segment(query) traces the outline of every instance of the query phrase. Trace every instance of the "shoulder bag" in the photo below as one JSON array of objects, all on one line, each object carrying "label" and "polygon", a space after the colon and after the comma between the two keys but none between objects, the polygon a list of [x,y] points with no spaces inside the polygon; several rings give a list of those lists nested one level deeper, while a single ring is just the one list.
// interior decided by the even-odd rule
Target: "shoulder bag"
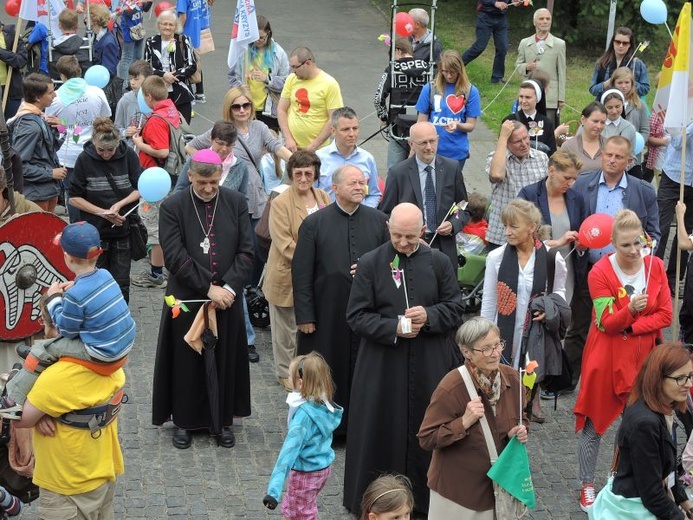
[{"label": "shoulder bag", "polygon": [[[510,520],[519,519],[527,515],[528,509],[525,505],[494,481],[493,482],[495,501],[495,511],[497,519]],[[484,436],[489,454],[491,465],[495,463],[498,458],[497,449],[485,414],[479,420]],[[465,383],[470,399],[476,399],[478,396],[468,369],[464,365],[458,368],[458,369]]]},{"label": "shoulder bag", "polygon": [[[126,217],[129,228],[131,259],[135,261],[141,260],[147,256],[148,232],[137,211],[134,211]],[[122,190],[118,189],[112,176],[107,170],[103,170],[113,191],[118,197],[123,198],[127,195]]]}]

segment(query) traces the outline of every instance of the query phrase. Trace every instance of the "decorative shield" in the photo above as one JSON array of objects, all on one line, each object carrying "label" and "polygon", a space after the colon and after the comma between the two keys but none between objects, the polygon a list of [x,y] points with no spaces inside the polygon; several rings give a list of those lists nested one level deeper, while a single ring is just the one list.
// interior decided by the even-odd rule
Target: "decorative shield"
[{"label": "decorative shield", "polygon": [[50,213],[36,212],[13,216],[0,227],[0,340],[7,341],[19,340],[33,335],[42,330],[43,325],[40,319],[39,301],[44,291],[55,281],[63,282],[73,278],[73,274],[64,263],[63,252],[59,244],[54,243],[54,239],[66,225],[65,221]]}]

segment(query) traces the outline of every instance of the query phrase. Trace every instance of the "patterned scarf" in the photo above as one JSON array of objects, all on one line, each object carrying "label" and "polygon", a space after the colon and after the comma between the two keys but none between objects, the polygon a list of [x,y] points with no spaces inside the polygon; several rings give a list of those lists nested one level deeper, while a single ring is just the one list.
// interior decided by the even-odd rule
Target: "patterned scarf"
[{"label": "patterned scarf", "polygon": [[500,369],[493,372],[488,376],[481,372],[481,370],[469,360],[466,360],[466,365],[477,382],[481,390],[494,408],[500,397],[500,390],[501,384]]}]

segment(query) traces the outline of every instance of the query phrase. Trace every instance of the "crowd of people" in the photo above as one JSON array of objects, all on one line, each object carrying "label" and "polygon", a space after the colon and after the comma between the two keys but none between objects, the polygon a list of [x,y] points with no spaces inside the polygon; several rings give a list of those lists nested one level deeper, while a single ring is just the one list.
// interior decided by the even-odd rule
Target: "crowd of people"
[{"label": "crowd of people", "polygon": [[[669,136],[641,98],[651,89],[646,66],[635,54],[635,35],[626,27],[617,28],[607,51],[597,62],[590,91],[597,99],[584,108],[576,132],[560,120],[566,96],[566,44],[551,33],[551,12],[539,8],[534,14],[535,34],[520,41],[515,71],[523,76],[512,111],[502,122],[495,148],[485,160],[491,198],[468,192],[464,174],[483,96],[464,70],[494,36],[496,51],[491,82],[504,82],[507,45],[506,1],[479,1],[476,42],[464,53],[444,48],[430,30],[427,10],[412,8],[413,35],[392,40],[395,59],[376,88],[375,109],[389,136],[387,175],[358,143],[360,118],[346,103],[338,81],[319,66],[315,53],[303,45],[287,53],[274,38],[270,19],[257,15],[259,36],[230,70],[220,120],[185,144],[186,160],[170,174],[173,190],[161,201],[138,213],[138,180],[147,167],[167,167],[196,103],[206,101],[198,54],[210,17],[207,3],[179,1],[176,8],[157,14],[157,34],[145,39],[138,27],[149,5],[124,3],[115,13],[100,5],[89,6],[94,62],[85,62],[77,8],[60,12],[61,37],[54,42],[53,59],[22,78],[21,97],[6,106],[20,175],[15,187],[26,211],[67,208],[70,222],[58,241],[76,281],[52,284],[42,304],[47,340],[38,341],[12,376],[0,401],[0,418],[37,429],[35,482],[41,489],[41,510],[112,511],[115,479],[124,470],[115,421],[100,418],[104,407],[116,418],[125,381],[122,367],[134,340],[135,324],[129,313],[130,285],[166,291],[176,301],[163,305],[154,364],[152,424],[173,423],[172,446],[189,449],[197,431],[208,432],[223,449],[235,446],[234,419],[251,415],[250,364],[260,362],[245,287],[260,287],[268,306],[276,382],[288,392],[288,429],[262,503],[289,518],[317,518],[317,496],[328,480],[335,457],[333,442],[346,444],[343,506],[363,519],[407,518],[416,512],[434,519],[494,519],[497,498],[487,471],[512,438],[527,443],[530,424],[547,420],[540,399],[578,391],[575,405],[581,508],[596,519],[621,499],[634,499],[655,517],[682,518],[693,513],[675,472],[674,412],[683,412],[693,384],[691,354],[679,344],[663,343],[663,330],[672,324],[676,263],[663,264],[670,225],[675,215],[678,228],[673,248],[693,250],[692,162],[688,157],[683,202],[678,201],[683,142],[693,146],[693,124],[683,135]],[[457,275],[465,245],[461,235],[475,235],[486,261],[480,315],[463,321],[465,309]],[[601,437],[620,416],[614,476],[598,495],[594,484]],[[581,242],[578,231],[590,215],[610,215],[609,244],[597,248]],[[560,390],[525,392],[519,372],[531,358],[538,360],[537,385],[562,375],[573,379]],[[143,226],[147,229],[148,269],[131,277],[134,234]],[[687,293],[680,313],[682,342],[693,343],[693,301]],[[102,90],[81,77],[93,63],[105,66],[111,80]],[[0,56],[19,75],[26,49]],[[114,15],[127,30],[121,50],[108,22]],[[87,475],[69,471],[78,456],[92,464]],[[636,146],[639,136],[648,146],[648,158]],[[169,307],[182,305],[191,311],[174,315]],[[657,191],[652,183],[655,170],[662,170]],[[69,377],[77,394],[63,389]]]}]

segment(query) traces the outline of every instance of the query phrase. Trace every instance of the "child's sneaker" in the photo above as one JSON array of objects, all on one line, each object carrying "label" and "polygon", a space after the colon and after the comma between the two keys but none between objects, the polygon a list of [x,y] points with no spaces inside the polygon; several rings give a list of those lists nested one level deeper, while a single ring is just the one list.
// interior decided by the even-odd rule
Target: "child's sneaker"
[{"label": "child's sneaker", "polygon": [[21,419],[22,410],[22,406],[15,403],[13,400],[6,396],[3,396],[0,400],[0,416],[4,419],[17,420]]},{"label": "child's sneaker", "polygon": [[157,276],[152,274],[151,271],[148,270],[143,272],[136,277],[132,277],[131,282],[134,285],[138,287],[149,288],[154,288],[163,287],[165,282],[165,278],[163,275]]}]

